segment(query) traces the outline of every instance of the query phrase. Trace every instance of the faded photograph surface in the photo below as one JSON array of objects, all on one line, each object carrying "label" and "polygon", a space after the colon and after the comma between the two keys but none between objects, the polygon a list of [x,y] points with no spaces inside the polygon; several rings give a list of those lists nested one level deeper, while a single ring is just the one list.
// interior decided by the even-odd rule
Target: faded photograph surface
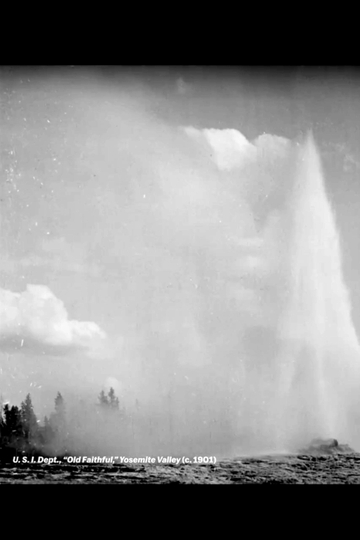
[{"label": "faded photograph surface", "polygon": [[[303,478],[302,457],[327,454],[334,479],[334,458],[341,467],[338,480],[346,481],[345,467],[355,468],[360,444],[360,304],[359,272],[360,188],[360,73],[346,68],[197,67],[17,67],[0,68],[0,457],[3,464],[0,482],[10,481],[16,474],[34,481],[212,482],[281,481],[289,466],[293,467],[292,482],[316,482],[316,471]],[[256,467],[263,458],[269,465],[266,475]]]}]

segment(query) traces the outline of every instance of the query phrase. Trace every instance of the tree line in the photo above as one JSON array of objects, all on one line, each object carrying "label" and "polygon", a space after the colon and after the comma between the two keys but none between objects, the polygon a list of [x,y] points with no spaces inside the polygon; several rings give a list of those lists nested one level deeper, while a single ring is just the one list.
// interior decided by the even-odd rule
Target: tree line
[{"label": "tree line", "polygon": [[[69,425],[65,402],[63,397],[59,391],[56,396],[54,410],[49,416],[44,416],[43,424],[37,419],[29,392],[19,407],[15,405],[10,406],[9,403],[0,404],[0,460],[7,460],[18,454],[31,456],[35,455],[65,455],[71,451],[71,434],[68,429]],[[102,390],[98,398],[97,407],[100,413],[116,412],[120,417],[124,417],[125,411],[120,409],[119,400],[112,387],[107,394]]]}]

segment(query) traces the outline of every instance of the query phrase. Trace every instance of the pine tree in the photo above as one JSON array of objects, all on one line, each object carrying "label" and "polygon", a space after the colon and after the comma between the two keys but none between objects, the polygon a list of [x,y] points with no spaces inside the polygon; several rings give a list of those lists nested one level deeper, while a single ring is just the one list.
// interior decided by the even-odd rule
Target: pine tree
[{"label": "pine tree", "polygon": [[4,416],[3,417],[3,412],[5,403],[4,399],[2,395],[0,395],[0,420],[3,420]]},{"label": "pine tree", "polygon": [[109,406],[109,402],[108,398],[105,394],[104,390],[102,390],[98,398],[99,400],[99,404],[102,408],[106,408]]},{"label": "pine tree", "polygon": [[64,400],[60,392],[58,392],[55,401],[55,411],[50,415],[48,432],[52,437],[52,442],[55,446],[56,453],[63,453],[67,448],[68,436],[66,415],[65,404]]},{"label": "pine tree", "polygon": [[53,439],[54,435],[53,428],[52,430],[51,424],[47,416],[45,416],[44,419],[43,436],[43,443],[46,445],[51,443]]},{"label": "pine tree", "polygon": [[58,392],[56,397],[55,400],[55,412],[61,417],[65,418],[65,403],[63,398],[60,392]]},{"label": "pine tree", "polygon": [[119,410],[119,399],[115,396],[115,392],[113,388],[111,387],[108,393],[108,400],[110,408],[117,410]]},{"label": "pine tree", "polygon": [[64,435],[65,431],[66,423],[66,418],[65,403],[63,398],[60,392],[58,392],[55,401],[55,412],[50,415],[50,425],[56,434]]},{"label": "pine tree", "polygon": [[4,421],[3,430],[6,444],[17,447],[21,445],[23,438],[23,428],[21,420],[21,414],[20,409],[16,406],[12,406],[11,409],[7,403],[4,408]]},{"label": "pine tree", "polygon": [[0,448],[2,448],[4,441],[3,439],[4,435],[4,431],[5,425],[3,415],[3,411],[4,407],[1,400],[0,407],[1,407],[0,410]]},{"label": "pine tree", "polygon": [[37,437],[38,433],[38,424],[36,416],[34,412],[30,394],[27,394],[25,401],[22,402],[20,408],[20,413],[22,428],[24,439],[30,443],[34,443]]},{"label": "pine tree", "polygon": [[120,408],[119,400],[115,393],[114,389],[111,387],[107,395],[105,393],[103,389],[98,397],[99,403],[98,405],[103,412],[108,416],[107,412],[108,413],[116,413],[118,417],[124,419],[126,415],[126,412],[124,408]]}]

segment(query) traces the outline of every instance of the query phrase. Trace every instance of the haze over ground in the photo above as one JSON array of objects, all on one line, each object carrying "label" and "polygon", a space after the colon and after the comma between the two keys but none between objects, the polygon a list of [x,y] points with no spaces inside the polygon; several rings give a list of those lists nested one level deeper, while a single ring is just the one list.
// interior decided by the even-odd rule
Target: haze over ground
[{"label": "haze over ground", "polygon": [[241,384],[244,366],[264,371],[264,359],[274,348],[272,329],[280,307],[277,291],[281,285],[279,246],[281,222],[291,190],[295,148],[310,127],[322,157],[327,193],[333,205],[340,234],[345,281],[350,293],[355,329],[360,330],[360,307],[358,234],[360,219],[357,209],[359,164],[359,74],[344,70],[294,70],[201,68],[3,68],[1,72],[1,193],[0,267],[1,395],[17,404],[30,392],[37,412],[45,415],[59,389],[69,402],[80,398],[94,401],[101,388],[113,385],[120,398],[130,407],[137,400],[155,416],[166,408],[180,425],[200,438],[208,435],[210,422],[219,439],[229,439],[229,446],[236,444],[238,413],[244,405]]}]

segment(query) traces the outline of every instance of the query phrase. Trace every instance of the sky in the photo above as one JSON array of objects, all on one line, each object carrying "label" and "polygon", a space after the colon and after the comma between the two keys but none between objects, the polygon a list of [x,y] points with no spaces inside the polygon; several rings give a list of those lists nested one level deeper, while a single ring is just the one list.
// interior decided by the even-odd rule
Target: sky
[{"label": "sky", "polygon": [[360,108],[359,73],[345,68],[157,67],[2,67],[0,73],[0,395],[18,405],[30,391],[36,411],[46,414],[59,390],[70,400],[80,396],[95,400],[101,389],[112,386],[124,400],[155,403],[175,389],[180,403],[189,387],[191,395],[210,410],[211,395],[218,396],[216,407],[229,407],[228,396],[235,394],[241,371],[237,360],[240,354],[255,364],[271,344],[268,334],[278,306],[272,285],[279,278],[279,218],[291,188],[292,152],[311,128],[322,159],[327,194],[333,207],[340,236],[344,277],[350,294],[355,328],[360,336],[359,240]]}]

